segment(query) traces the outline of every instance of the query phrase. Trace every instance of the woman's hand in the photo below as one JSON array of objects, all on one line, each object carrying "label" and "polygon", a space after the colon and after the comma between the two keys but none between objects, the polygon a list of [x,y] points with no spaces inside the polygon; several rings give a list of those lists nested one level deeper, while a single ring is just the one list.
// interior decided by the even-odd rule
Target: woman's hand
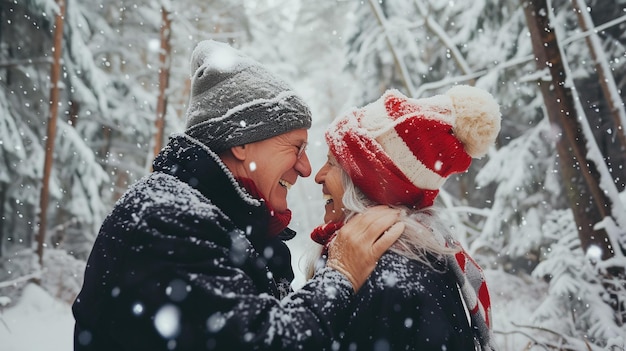
[{"label": "woman's hand", "polygon": [[355,291],[360,289],[374,269],[378,260],[382,255],[397,239],[404,231],[404,223],[398,222],[401,210],[393,209],[385,205],[380,205],[369,208],[361,214],[354,216],[341,228],[329,246],[327,265],[345,275],[351,282]]}]

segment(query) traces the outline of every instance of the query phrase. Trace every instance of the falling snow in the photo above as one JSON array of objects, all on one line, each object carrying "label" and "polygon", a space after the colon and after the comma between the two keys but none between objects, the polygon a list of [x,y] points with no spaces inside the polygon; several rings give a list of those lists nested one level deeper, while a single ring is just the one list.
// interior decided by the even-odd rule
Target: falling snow
[{"label": "falling snow", "polygon": [[[624,5],[620,2],[554,2],[556,14],[544,10],[540,14],[558,22],[555,31],[567,60],[567,87],[575,86],[576,113],[584,120],[582,134],[597,143],[585,143],[587,160],[598,165],[601,192],[610,200],[612,213],[597,221],[594,228],[606,230],[608,245],[593,243],[583,251],[573,211],[569,207],[566,191],[557,146],[568,130],[545,117],[544,98],[536,83],[549,80],[545,70],[536,70],[528,29],[520,3],[470,2],[424,0],[285,2],[248,0],[221,2],[162,1],[173,21],[165,138],[182,130],[188,98],[189,55],[196,42],[209,37],[231,42],[292,82],[311,107],[314,116],[307,153],[315,172],[326,160],[325,127],[342,111],[374,101],[385,89],[394,88],[414,97],[431,96],[458,84],[473,84],[491,92],[501,104],[504,125],[496,146],[466,174],[448,180],[437,203],[448,211],[447,223],[484,268],[492,296],[493,323],[500,350],[566,348],[575,351],[625,350],[625,314],[614,311],[605,299],[624,293],[622,280],[603,279],[598,273],[626,265],[620,248],[626,247],[625,151],[618,146],[626,124],[624,108]],[[49,191],[47,234],[42,268],[33,252],[47,136],[53,25],[57,4],[52,0],[5,1],[0,7],[0,189],[3,205],[0,215],[0,337],[3,351],[72,350],[74,320],[69,308],[81,287],[85,264],[99,226],[122,193],[151,170],[159,73],[164,69],[159,61],[161,8],[143,0],[126,4],[88,0],[70,3],[66,15],[61,94]],[[299,180],[289,192],[296,238],[289,242],[296,279],[292,284],[301,294],[285,298],[278,306],[272,296],[262,295],[275,321],[265,341],[272,342],[300,321],[284,311],[292,309],[299,313],[310,292],[305,286],[302,257],[312,249],[307,234],[322,221],[324,204],[319,185],[310,177]],[[153,326],[174,350],[183,312],[176,305],[210,282],[201,274],[192,273],[163,283],[163,293],[168,302],[154,311]],[[185,213],[202,213],[211,218],[218,216],[216,207],[188,200],[178,192],[162,199]],[[375,278],[380,286],[417,291],[424,287],[398,279],[406,272],[399,263]],[[345,278],[326,272],[325,300],[319,307],[326,311],[343,298]],[[251,244],[235,230],[230,260],[243,265]],[[131,204],[136,210],[121,227],[141,226],[142,217],[154,204],[142,197]],[[219,312],[204,316],[199,324],[216,333],[223,329],[233,316]],[[227,55],[217,55],[212,63],[226,72],[237,68]],[[131,314],[145,318],[150,306],[143,300],[132,303]],[[226,284],[212,286],[213,292],[227,299],[237,296]],[[319,331],[308,324],[291,337],[305,339]],[[112,298],[121,298],[127,292],[117,284],[105,292]],[[206,244],[200,234],[184,238],[190,247]],[[80,344],[90,344],[94,335],[85,330],[77,336]],[[378,351],[389,349],[388,339],[371,340]],[[417,326],[419,318],[407,317],[400,322],[408,329]],[[276,253],[269,248],[258,254],[260,260],[268,260]],[[586,32],[570,5],[579,4]],[[132,248],[137,255],[147,251],[147,244],[137,244]],[[255,126],[247,120],[235,120],[240,129]],[[605,92],[598,85],[597,72],[605,75]],[[593,203],[581,203],[581,212],[589,212]],[[255,333],[248,330],[241,339],[254,340]],[[156,177],[155,183],[166,184],[170,176]],[[218,266],[228,258],[215,258],[209,263]],[[602,261],[610,246],[613,259]],[[229,112],[234,114],[248,105],[239,105]],[[607,285],[616,288],[615,294],[606,291]],[[274,276],[269,270],[264,277],[270,281]],[[251,162],[251,172],[261,163]],[[446,167],[439,160],[433,168]],[[167,257],[177,254],[169,247]],[[231,277],[242,281],[243,273]],[[189,179],[191,186],[202,180]]]}]

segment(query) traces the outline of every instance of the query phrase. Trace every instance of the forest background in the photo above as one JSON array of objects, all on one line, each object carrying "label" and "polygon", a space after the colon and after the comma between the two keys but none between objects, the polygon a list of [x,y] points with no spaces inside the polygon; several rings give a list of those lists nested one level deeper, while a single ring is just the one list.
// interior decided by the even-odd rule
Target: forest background
[{"label": "forest background", "polygon": [[[462,243],[485,269],[493,298],[495,333],[502,350],[625,350],[626,332],[626,115],[623,102],[626,79],[626,1],[576,0],[531,1],[343,0],[132,0],[0,0],[0,335],[12,337],[13,320],[7,317],[35,288],[68,310],[82,283],[84,265],[103,218],[128,186],[149,172],[151,160],[172,132],[182,131],[189,92],[189,54],[198,41],[206,39],[225,41],[249,54],[292,83],[311,106],[314,116],[308,152],[315,170],[325,161],[324,127],[343,110],[373,101],[391,87],[412,97],[425,97],[444,92],[455,84],[471,84],[489,90],[501,104],[502,128],[496,147],[467,172],[448,180],[437,202]],[[310,179],[301,179],[289,195],[299,236],[291,244],[298,278],[293,287],[303,283],[297,258],[309,243],[308,232],[322,220],[321,188]]]}]

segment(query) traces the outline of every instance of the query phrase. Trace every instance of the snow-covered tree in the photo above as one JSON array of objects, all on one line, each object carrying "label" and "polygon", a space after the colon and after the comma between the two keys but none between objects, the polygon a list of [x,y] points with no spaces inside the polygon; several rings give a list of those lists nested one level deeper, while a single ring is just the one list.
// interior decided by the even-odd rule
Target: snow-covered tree
[{"label": "snow-covered tree", "polygon": [[[118,106],[124,106],[135,115],[147,106],[146,101],[130,104],[126,101],[129,91],[135,90],[131,99],[142,98],[136,76],[117,74],[109,58],[120,51],[118,37],[103,16],[105,7],[71,0],[66,2],[62,52],[62,69],[58,119],[47,207],[47,225],[45,229],[47,246],[61,246],[78,257],[86,257],[106,210],[114,199],[102,192],[111,177],[106,171],[108,159],[102,152],[110,141],[108,131],[113,126],[119,126],[127,136],[133,138],[133,149],[141,142],[141,135],[150,135],[150,130],[141,118],[125,118],[115,115]],[[2,1],[0,10],[3,15],[0,60],[2,64],[1,74],[0,105],[5,113],[0,118],[2,125],[1,160],[8,167],[2,167],[2,197],[0,203],[3,212],[2,233],[3,253],[9,252],[8,269],[3,271],[15,276],[38,269],[29,265],[30,259],[19,263],[12,253],[31,247],[32,239],[38,224],[37,218],[48,116],[53,20],[57,10],[55,1],[27,1],[18,3]],[[132,123],[139,123],[140,127],[130,130]]]},{"label": "snow-covered tree", "polygon": [[[569,2],[553,2],[553,8],[536,10],[528,18],[530,28],[541,35],[552,32],[552,41],[532,35],[539,51],[550,47],[555,50],[547,54],[536,51],[538,72],[529,76],[538,81],[550,123],[543,122],[532,129],[542,127],[543,131],[527,133],[498,150],[479,179],[484,184],[486,179],[498,183],[494,207],[483,230],[482,243],[493,242],[496,237],[493,229],[500,229],[500,235],[497,248],[507,253],[509,263],[515,263],[511,258],[524,257],[514,269],[532,271],[533,275],[549,282],[550,294],[536,312],[536,321],[542,323],[545,339],[536,337],[534,342],[548,346],[560,345],[567,349],[578,349],[585,346],[591,349],[624,345],[616,337],[624,333],[624,283],[623,206],[617,193],[619,177],[612,179],[607,164],[623,167],[598,147],[598,143],[607,143],[607,136],[617,132],[614,126],[603,131],[592,133],[590,126],[597,126],[597,112],[586,116],[585,112],[595,108],[578,108],[590,89],[599,91],[601,82],[594,78],[594,69],[589,69],[590,55],[585,42],[577,40],[578,26]],[[553,162],[538,164],[528,153],[547,149],[538,148],[534,138],[541,133],[549,143],[557,146],[553,151]],[[524,190],[516,202],[511,188],[517,185]],[[557,217],[565,217],[570,225],[553,225]],[[546,175],[543,179],[533,179],[534,170],[539,170]],[[559,121],[558,115],[571,110],[569,119]],[[532,198],[537,205],[517,206],[524,199],[527,205]],[[532,27],[537,19],[551,24]],[[534,194],[528,192],[534,184],[540,185]],[[575,159],[569,152],[580,150]],[[569,91],[574,97],[563,94],[563,88]],[[596,188],[602,194],[589,195]],[[524,167],[514,167],[519,159]],[[514,220],[502,223],[501,218]],[[518,159],[511,159],[512,155],[517,155]],[[567,207],[562,203],[568,199]]]}]

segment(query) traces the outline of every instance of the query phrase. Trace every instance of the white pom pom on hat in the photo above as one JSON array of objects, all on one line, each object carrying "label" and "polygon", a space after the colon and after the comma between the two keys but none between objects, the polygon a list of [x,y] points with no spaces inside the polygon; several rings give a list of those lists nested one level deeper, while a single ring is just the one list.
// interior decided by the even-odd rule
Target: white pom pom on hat
[{"label": "white pom pom on hat", "polygon": [[377,100],[361,108],[355,109],[338,117],[328,128],[326,137],[330,150],[358,188],[371,199],[380,204],[405,205],[415,208],[423,208],[432,205],[441,187],[449,175],[466,171],[471,163],[471,159],[483,156],[494,143],[500,128],[501,117],[498,104],[488,91],[469,86],[455,86],[444,94],[420,99],[409,98],[396,90],[388,90]]},{"label": "white pom pom on hat", "polygon": [[460,85],[449,89],[445,94],[451,98],[454,109],[455,119],[455,124],[452,131],[463,144],[467,153],[474,158],[479,158],[485,155],[493,144],[500,130],[501,116],[498,104],[490,93],[484,90],[470,86]]}]

